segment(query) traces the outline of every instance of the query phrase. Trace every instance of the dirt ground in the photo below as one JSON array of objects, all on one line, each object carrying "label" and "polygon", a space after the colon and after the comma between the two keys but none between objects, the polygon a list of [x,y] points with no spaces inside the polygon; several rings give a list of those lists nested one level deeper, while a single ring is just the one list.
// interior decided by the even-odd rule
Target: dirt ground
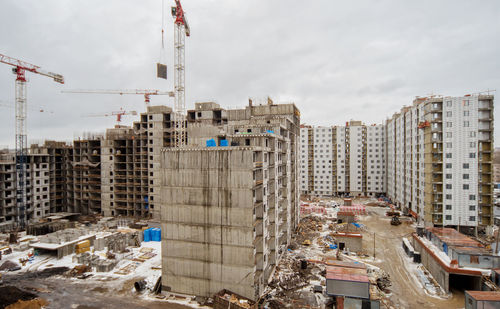
[{"label": "dirt ground", "polygon": [[[4,285],[0,285],[0,308],[3,308],[19,299],[28,300],[38,297],[42,298],[48,301],[48,305],[44,308],[66,308],[89,309],[107,308],[120,309],[132,308],[171,309],[180,309],[191,308],[183,305],[161,301],[151,301],[145,300],[137,296],[131,287],[127,292],[118,293],[115,291],[108,291],[104,284],[98,285],[86,283],[85,280],[77,281],[61,276],[48,276],[49,270],[36,273],[18,274],[4,274]],[[7,298],[8,294],[2,292],[2,288],[13,293]],[[1,296],[7,297],[5,300]]]},{"label": "dirt ground", "polygon": [[363,233],[363,246],[366,252],[371,256],[373,255],[373,231],[376,235],[375,244],[376,259],[381,261],[371,262],[367,258],[366,262],[379,267],[389,273],[392,283],[390,289],[392,293],[391,299],[396,308],[464,308],[464,293],[459,291],[453,291],[452,296],[448,299],[443,299],[427,295],[415,282],[412,276],[405,265],[406,262],[401,255],[405,252],[401,248],[402,237],[414,232],[414,228],[410,225],[404,222],[398,226],[394,226],[390,225],[390,218],[384,215],[388,208],[371,207],[367,207],[368,216],[363,216],[359,221],[368,227],[368,231]]}]

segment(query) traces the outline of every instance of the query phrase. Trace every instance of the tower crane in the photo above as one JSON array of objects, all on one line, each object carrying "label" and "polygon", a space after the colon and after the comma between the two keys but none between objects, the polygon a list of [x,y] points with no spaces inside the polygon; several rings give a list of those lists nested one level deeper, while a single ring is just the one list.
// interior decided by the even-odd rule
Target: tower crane
[{"label": "tower crane", "polygon": [[187,144],[186,131],[186,126],[185,115],[186,111],[185,96],[185,37],[190,35],[190,28],[181,4],[180,0],[175,0],[176,6],[171,8],[172,16],[175,18],[174,23],[174,90],[175,94],[174,101],[174,121],[175,125],[174,134],[174,147],[180,147]]},{"label": "tower crane", "polygon": [[65,93],[79,93],[102,94],[108,94],[131,95],[144,95],[144,99],[146,107],[146,109],[149,105],[150,101],[150,96],[155,95],[169,95],[170,97],[174,97],[174,92],[170,91],[165,91],[145,89],[140,89],[120,90],[92,89],[76,89],[74,90],[64,90],[60,92]]},{"label": "tower crane", "polygon": [[137,115],[137,112],[135,111],[126,111],[122,109],[121,107],[119,111],[113,111],[101,114],[88,114],[83,116],[86,117],[104,117],[115,116],[117,117],[116,120],[118,124],[122,121],[121,120],[122,116],[129,115]]},{"label": "tower crane", "polygon": [[[33,107],[27,107],[27,111],[28,110],[41,113],[48,113],[53,114],[54,112],[50,110],[47,110],[41,106],[39,108]],[[14,105],[11,103],[13,102],[0,100],[0,107],[10,108],[15,109],[15,105]]]},{"label": "tower crane", "polygon": [[26,71],[52,78],[56,83],[64,84],[64,78],[62,75],[42,70],[39,66],[14,58],[0,54],[0,63],[2,63],[13,66],[12,70],[16,77],[15,91],[16,95],[15,113],[16,121],[15,138],[16,160],[16,180],[17,184],[16,195],[16,206],[17,210],[16,221],[18,225],[22,230],[25,226],[26,190],[26,174],[27,152],[27,125],[26,127],[27,113],[26,78]]}]

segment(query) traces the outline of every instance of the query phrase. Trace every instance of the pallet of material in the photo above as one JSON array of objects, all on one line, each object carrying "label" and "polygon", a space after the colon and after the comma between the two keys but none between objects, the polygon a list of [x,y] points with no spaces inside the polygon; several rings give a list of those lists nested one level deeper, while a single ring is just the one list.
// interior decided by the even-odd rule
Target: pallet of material
[{"label": "pallet of material", "polygon": [[257,308],[255,302],[245,297],[232,292],[226,289],[223,289],[214,295],[214,309],[253,309]]}]

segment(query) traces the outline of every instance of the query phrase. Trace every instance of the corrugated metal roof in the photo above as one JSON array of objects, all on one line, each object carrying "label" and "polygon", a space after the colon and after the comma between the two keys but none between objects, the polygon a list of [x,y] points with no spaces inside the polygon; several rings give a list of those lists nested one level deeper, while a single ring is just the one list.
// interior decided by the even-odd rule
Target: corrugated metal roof
[{"label": "corrugated metal roof", "polygon": [[500,292],[488,291],[465,291],[466,293],[470,295],[473,299],[481,301],[500,301]]},{"label": "corrugated metal roof", "polygon": [[370,283],[367,275],[366,269],[361,269],[345,267],[331,266],[326,267],[326,280],[339,280],[346,281],[363,282]]}]

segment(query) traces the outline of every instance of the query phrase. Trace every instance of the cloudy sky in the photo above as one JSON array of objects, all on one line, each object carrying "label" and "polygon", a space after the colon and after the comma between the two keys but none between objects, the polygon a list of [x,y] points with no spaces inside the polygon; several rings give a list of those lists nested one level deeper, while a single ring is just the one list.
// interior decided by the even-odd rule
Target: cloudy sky
[{"label": "cloudy sky", "polygon": [[[500,1],[415,1],[385,0],[378,1],[216,0],[184,0],[183,4],[193,33],[186,41],[186,91],[188,108],[194,107],[194,102],[213,100],[225,107],[244,106],[250,96],[259,101],[270,95],[276,102],[295,102],[302,112],[302,123],[333,126],[354,118],[369,123],[380,123],[403,106],[411,103],[414,97],[435,94],[455,96],[492,89],[500,90]],[[121,108],[141,112],[145,110],[142,96],[63,94],[61,90],[81,88],[90,89],[173,89],[173,80],[156,79],[155,65],[161,57],[162,0],[72,0],[3,0],[0,12],[0,52],[38,65],[47,70],[63,74],[67,84],[60,85],[45,77],[29,74],[28,94],[29,114],[29,141],[39,141],[45,138],[69,141],[87,131],[99,132],[116,124],[113,117],[84,117],[90,114],[104,114]],[[0,145],[14,145],[14,77],[9,66],[0,64]],[[169,12],[174,0],[165,0],[165,48],[163,56],[169,68],[169,75],[173,77],[173,21]],[[152,103],[172,106],[173,100],[165,96],[152,97]],[[122,123],[131,124],[135,117],[126,117]],[[496,129],[496,146],[500,145],[500,133]],[[497,107],[495,114],[497,128],[500,111]]]}]

